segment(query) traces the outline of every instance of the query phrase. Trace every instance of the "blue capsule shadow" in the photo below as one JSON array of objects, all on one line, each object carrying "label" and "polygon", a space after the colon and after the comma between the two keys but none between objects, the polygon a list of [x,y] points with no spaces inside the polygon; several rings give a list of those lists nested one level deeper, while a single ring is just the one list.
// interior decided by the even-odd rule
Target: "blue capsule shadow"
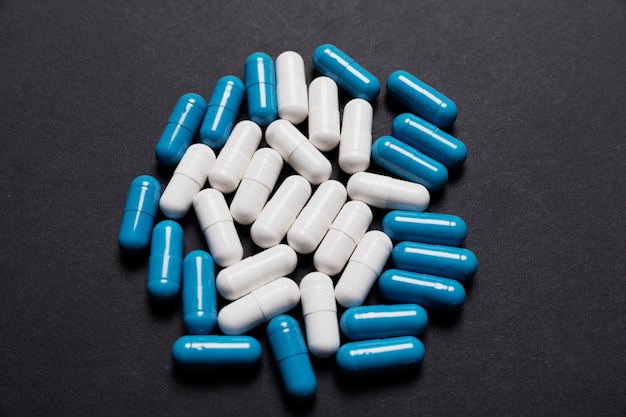
[{"label": "blue capsule shadow", "polygon": [[251,367],[202,367],[186,368],[173,364],[171,372],[172,378],[179,384],[183,386],[231,386],[245,389],[246,385],[252,386],[261,374],[261,366],[257,364]]},{"label": "blue capsule shadow", "polygon": [[337,369],[335,369],[337,385],[339,389],[343,394],[350,395],[368,395],[372,392],[380,391],[382,386],[386,390],[392,391],[396,387],[402,387],[408,384],[414,384],[418,383],[424,364],[418,366],[404,369],[396,369],[382,372],[382,373],[362,375],[347,375],[342,373]]}]

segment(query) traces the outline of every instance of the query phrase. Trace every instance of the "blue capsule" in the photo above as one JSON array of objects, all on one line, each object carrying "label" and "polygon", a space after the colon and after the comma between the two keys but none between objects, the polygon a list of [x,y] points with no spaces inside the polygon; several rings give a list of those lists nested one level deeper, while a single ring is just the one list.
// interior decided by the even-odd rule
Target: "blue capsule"
[{"label": "blue capsule", "polygon": [[476,256],[468,249],[450,246],[429,244],[416,242],[410,242],[406,241],[398,244],[394,248],[392,252],[392,258],[396,267],[405,270],[450,278],[461,281],[470,280],[477,271],[478,263]]},{"label": "blue capsule", "polygon": [[387,91],[389,95],[410,109],[411,112],[441,128],[445,128],[451,126],[457,118],[457,107],[455,103],[438,91],[423,82],[411,74],[405,71],[395,71],[388,78],[386,84]]},{"label": "blue capsule", "polygon": [[373,143],[371,150],[372,158],[378,165],[403,179],[415,182],[423,185],[431,191],[441,190],[444,186],[448,179],[448,173],[446,168],[442,164],[431,158],[425,155],[401,141],[391,136],[382,136]]},{"label": "blue capsule", "polygon": [[173,220],[164,220],[157,224],[153,229],[148,269],[147,286],[147,291],[149,295],[154,301],[161,302],[168,302],[172,300],[179,294],[180,290],[182,274],[183,232],[181,226]]},{"label": "blue capsule", "polygon": [[460,309],[464,303],[466,298],[466,293],[464,287],[456,280],[425,274],[418,273],[396,269],[391,269],[384,272],[381,276],[378,283],[380,292],[383,297],[389,300],[402,303],[415,303],[429,309],[451,312]]},{"label": "blue capsule", "polygon": [[239,368],[252,367],[258,363],[262,354],[262,349],[260,343],[252,337],[248,336],[195,335],[181,336],[172,346],[172,357],[175,363],[179,368],[192,370],[196,369],[227,368],[235,367]]},{"label": "blue capsule", "polygon": [[423,360],[425,352],[422,342],[413,336],[403,336],[390,338],[360,341],[348,343],[340,347],[336,355],[336,362],[340,371],[345,374],[355,376],[377,374],[390,371],[417,367]]},{"label": "blue capsule", "polygon": [[413,336],[421,334],[425,329],[428,323],[428,317],[426,312],[422,307],[415,304],[395,304],[393,305],[374,305],[351,307],[344,312],[340,320],[340,327],[344,335],[349,339],[356,340],[375,339],[402,336]]},{"label": "blue capsule", "polygon": [[199,131],[199,137],[201,142],[214,149],[219,149],[225,144],[234,126],[245,92],[245,87],[243,82],[238,78],[234,76],[224,76],[217,82],[209,101],[205,116]]},{"label": "blue capsule", "polygon": [[380,84],[378,79],[358,64],[357,62],[335,46],[330,44],[324,44],[317,47],[313,54],[313,64],[315,69],[322,74],[332,79],[344,90],[354,97],[372,101],[377,97],[380,91]]},{"label": "blue capsule", "polygon": [[456,138],[423,119],[410,113],[405,113],[396,117],[392,124],[392,135],[443,164],[448,168],[457,168],[463,165],[467,157],[467,149],[464,143]]},{"label": "blue capsule", "polygon": [[153,177],[146,175],[142,175],[137,177],[131,182],[124,208],[122,220],[118,236],[118,242],[119,246],[124,252],[131,253],[136,253],[145,250],[149,245],[154,222],[157,215],[159,201],[161,193],[161,187],[158,181]]},{"label": "blue capsule", "polygon": [[421,212],[402,210],[394,210],[385,215],[382,222],[382,229],[393,241],[410,241],[451,246],[460,246],[465,240],[467,233],[467,227],[464,221],[457,216],[448,214],[443,214],[428,212]]},{"label": "blue capsule", "polygon": [[284,386],[287,393],[291,398],[298,400],[306,400],[310,399],[314,396],[317,389],[317,381],[310,360],[306,344],[302,332],[298,323],[295,319],[287,315],[280,315],[271,319],[267,327],[267,333],[269,342],[274,358],[278,365]]},{"label": "blue capsule", "polygon": [[215,282],[214,262],[212,257],[207,252],[200,250],[196,250],[187,254],[183,261],[183,283],[182,296],[183,322],[186,329],[190,334],[209,334],[215,326],[217,318],[217,304]]},{"label": "blue capsule", "polygon": [[206,102],[199,94],[187,93],[180,97],[171,114],[167,122],[164,130],[155,148],[155,153],[157,160],[161,165],[168,166],[174,166],[179,162],[195,136],[198,132],[206,111]]},{"label": "blue capsule", "polygon": [[275,68],[273,60],[266,53],[257,52],[250,55],[245,62],[245,84],[248,107],[248,115],[250,119],[261,126],[266,126],[276,119],[278,110],[277,103],[276,80]]}]

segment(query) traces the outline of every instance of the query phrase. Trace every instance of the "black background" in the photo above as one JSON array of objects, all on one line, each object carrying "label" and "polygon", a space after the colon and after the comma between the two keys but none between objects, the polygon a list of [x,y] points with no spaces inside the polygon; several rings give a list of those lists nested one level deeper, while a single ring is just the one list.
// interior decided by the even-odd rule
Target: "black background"
[{"label": "black background", "polygon": [[[6,1],[0,0],[0,210],[0,415],[93,416],[128,415],[308,415],[541,416],[624,416],[626,412],[625,262],[626,4],[623,0],[318,1],[314,3],[294,1]],[[217,79],[229,73],[243,78],[243,63],[250,53],[261,50],[274,58],[286,50],[295,50],[305,58],[308,82],[315,76],[310,59],[314,48],[325,42],[337,45],[383,81],[393,71],[404,68],[456,101],[460,114],[451,132],[468,145],[469,157],[461,171],[453,173],[444,191],[433,195],[430,211],[460,215],[470,228],[465,246],[477,255],[480,265],[461,313],[450,318],[434,314],[423,337],[427,355],[418,372],[356,381],[338,377],[333,361],[314,361],[319,387],[314,403],[300,408],[287,402],[261,327],[250,334],[260,339],[265,350],[259,368],[247,373],[218,372],[189,377],[175,372],[170,356],[171,345],[183,332],[179,303],[166,310],[152,307],[145,296],[146,256],[132,261],[121,258],[116,240],[128,184],[137,175],[150,173],[166,185],[171,172],[157,167],[153,149],[178,96],[193,90],[208,99]],[[389,134],[392,119],[404,109],[387,99],[384,87],[375,103],[374,137]],[[192,213],[181,221],[185,233],[185,252],[206,247]],[[311,269],[311,257],[303,257],[294,276],[297,281]],[[248,256],[257,250],[240,227]],[[366,302],[383,302],[375,289]],[[376,211],[375,229],[384,212]],[[334,179],[347,179],[335,168]]]}]

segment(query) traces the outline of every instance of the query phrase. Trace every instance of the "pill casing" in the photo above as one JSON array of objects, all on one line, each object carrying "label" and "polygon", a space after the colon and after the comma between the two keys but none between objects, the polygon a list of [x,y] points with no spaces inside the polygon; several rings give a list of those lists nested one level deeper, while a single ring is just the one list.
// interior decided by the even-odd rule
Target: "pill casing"
[{"label": "pill casing", "polygon": [[418,211],[422,211],[426,209],[430,201],[430,195],[427,189],[423,185],[408,181],[402,180],[379,174],[367,172],[357,172],[350,177],[347,184],[347,192],[351,199],[362,201],[371,206],[386,209],[401,209]]},{"label": "pill casing", "polygon": [[316,251],[313,258],[313,262],[316,270],[331,276],[337,275],[345,266],[357,245],[367,230],[372,221],[373,217],[372,211],[365,203],[358,201],[347,201],[343,206],[337,215]]},{"label": "pill casing", "polygon": [[240,224],[251,224],[258,217],[275,185],[283,165],[283,161],[279,153],[270,148],[261,148],[255,152],[243,176],[240,184],[231,202],[230,211],[234,220]]},{"label": "pill casing", "polygon": [[286,235],[289,229],[304,206],[310,197],[312,192],[311,185],[304,177],[297,175],[291,175],[285,179],[265,206],[250,228],[250,233],[252,241],[258,246],[262,248],[268,248],[279,244]]},{"label": "pill casing", "polygon": [[386,83],[387,93],[392,97],[408,108],[411,112],[441,128],[445,128],[451,126],[457,118],[457,107],[455,103],[444,95],[406,71],[396,71],[388,76]]},{"label": "pill casing", "polygon": [[227,267],[241,260],[243,256],[243,248],[225,199],[222,193],[217,190],[208,188],[199,192],[194,199],[193,204],[195,213],[208,246],[210,252],[216,264],[222,267]]},{"label": "pill casing", "polygon": [[344,107],[339,146],[338,159],[338,164],[345,173],[352,174],[357,172],[364,171],[369,167],[372,139],[373,108],[369,102],[363,99],[356,98],[349,101]]},{"label": "pill casing", "polygon": [[328,44],[324,44],[317,47],[313,54],[313,64],[315,69],[322,74],[334,80],[341,88],[354,97],[361,98],[370,101],[374,100],[378,95],[380,91],[380,84],[376,77],[366,70],[354,60],[334,45]]},{"label": "pill casing", "polygon": [[206,102],[200,95],[193,93],[187,93],[180,97],[169,118],[155,149],[155,153],[158,163],[164,166],[173,166],[178,163],[196,135],[198,131],[206,112]]},{"label": "pill casing", "polygon": [[337,314],[337,309],[335,299],[332,279],[326,274],[317,271],[310,273],[303,277],[300,283],[300,292],[303,317],[304,315],[305,328],[308,350],[315,356],[321,358],[326,358],[334,355],[340,345],[340,338]]},{"label": "pill casing", "polygon": [[468,249],[450,246],[429,244],[417,242],[404,241],[397,244],[392,251],[392,258],[395,266],[400,269],[450,278],[461,281],[465,281],[471,279],[477,271],[478,263],[476,256]]},{"label": "pill casing", "polygon": [[208,175],[209,182],[211,186],[225,194],[231,193],[237,189],[254,153],[258,148],[262,138],[262,133],[260,127],[255,123],[249,120],[243,120],[236,124],[226,142],[220,152],[213,166]]},{"label": "pill casing", "polygon": [[248,115],[251,120],[263,127],[268,125],[277,118],[276,76],[274,63],[270,56],[264,53],[257,52],[250,55],[245,62],[245,84],[248,109]]},{"label": "pill casing", "polygon": [[448,172],[444,165],[420,152],[416,149],[391,136],[382,136],[373,143],[371,150],[372,158],[378,165],[403,179],[421,184],[431,191],[437,191],[442,189],[445,185],[448,179]]},{"label": "pill casing", "polygon": [[239,368],[252,367],[258,363],[262,354],[261,344],[255,339],[249,336],[194,335],[185,335],[176,340],[172,347],[172,358],[177,367],[188,370],[223,368]]},{"label": "pill casing", "polygon": [[300,293],[298,285],[292,280],[285,277],[281,277],[255,290],[243,297],[236,300],[222,308],[218,314],[218,326],[223,333],[231,335],[242,334],[267,321],[278,315],[285,313],[295,307],[300,302]]},{"label": "pill casing", "polygon": [[204,144],[198,143],[190,146],[187,150],[178,164],[174,172],[159,201],[159,206],[162,213],[167,217],[171,219],[179,219],[185,216],[189,210],[197,193],[203,188],[206,182],[208,174],[215,162],[216,158],[212,149]]},{"label": "pill casing", "polygon": [[347,198],[347,193],[345,188],[340,182],[333,180],[328,180],[319,185],[319,186],[302,210],[287,233],[287,242],[295,251],[301,254],[307,254],[313,252],[318,246],[345,202]]},{"label": "pill casing", "polygon": [[272,148],[279,152],[283,159],[288,164],[299,174],[305,178],[312,184],[318,184],[329,179],[332,173],[332,165],[324,155],[290,122],[286,120],[280,119],[271,123],[267,128],[265,132],[265,138],[268,145]]},{"label": "pill casing", "polygon": [[456,280],[425,274],[395,269],[389,269],[382,273],[378,283],[380,292],[383,297],[394,302],[405,303],[414,303],[429,309],[451,312],[459,310],[465,302],[466,294],[464,287]]},{"label": "pill casing", "polygon": [[245,92],[245,87],[243,82],[238,78],[230,74],[219,79],[216,84],[209,100],[205,116],[199,131],[199,139],[206,145],[214,149],[218,149],[222,147],[227,140],[234,126]]},{"label": "pill casing", "polygon": [[464,221],[459,217],[454,215],[428,212],[419,212],[403,210],[394,210],[385,215],[382,222],[382,229],[393,241],[410,241],[451,246],[459,246],[463,244],[467,234],[467,227]]},{"label": "pill casing", "polygon": [[293,51],[285,51],[278,56],[276,60],[276,83],[278,115],[281,119],[285,119],[294,124],[302,123],[307,117],[308,113],[308,96],[304,61],[301,55]]},{"label": "pill casing", "polygon": [[392,124],[392,135],[436,160],[440,162],[450,169],[457,168],[463,165],[467,157],[467,149],[464,143],[436,126],[419,117],[409,113],[405,113],[396,117]]},{"label": "pill casing", "polygon": [[317,381],[313,370],[304,338],[298,322],[292,317],[287,315],[279,315],[270,320],[266,330],[270,347],[274,358],[278,366],[285,390],[290,398],[301,401],[309,400],[315,395],[317,388]]},{"label": "pill casing", "polygon": [[391,253],[393,247],[391,239],[384,233],[375,229],[366,233],[362,237],[351,256],[335,287],[335,298],[340,305],[346,308],[363,304],[366,298],[382,271]]},{"label": "pill casing", "polygon": [[214,329],[217,318],[217,305],[215,283],[214,260],[207,252],[200,250],[194,250],[186,255],[183,261],[183,275],[182,298],[183,320],[184,326],[188,333],[193,334],[208,334]]},{"label": "pill casing", "polygon": [[157,302],[168,302],[174,299],[180,292],[183,263],[183,231],[180,225],[174,221],[170,220],[165,220],[158,223],[154,228],[152,234],[147,280],[147,291],[151,299]]},{"label": "pill casing", "polygon": [[159,201],[161,194],[161,187],[158,181],[153,177],[146,175],[141,175],[131,181],[124,206],[121,224],[118,236],[118,244],[121,250],[126,253],[131,254],[143,251],[149,246],[154,223],[157,214]]},{"label": "pill casing", "polygon": [[352,340],[359,340],[376,339],[403,336],[416,336],[422,334],[428,323],[428,317],[426,312],[423,307],[415,304],[394,304],[392,305],[372,305],[351,307],[344,312],[340,320],[340,328],[343,334],[348,338]]},{"label": "pill casing", "polygon": [[287,245],[281,244],[262,251],[222,270],[218,274],[216,280],[216,287],[221,296],[228,300],[235,300],[276,279],[287,275],[294,271],[297,265],[297,255],[293,249]]},{"label": "pill casing", "polygon": [[318,149],[325,152],[333,149],[339,144],[340,138],[340,118],[338,92],[337,84],[331,79],[327,77],[321,76],[314,79],[309,86],[309,100],[308,133],[310,142]]},{"label": "pill casing", "polygon": [[415,368],[420,365],[423,360],[425,352],[422,342],[413,336],[402,336],[390,338],[358,341],[345,344],[337,351],[336,362],[341,373],[351,376],[369,375],[392,371]]}]

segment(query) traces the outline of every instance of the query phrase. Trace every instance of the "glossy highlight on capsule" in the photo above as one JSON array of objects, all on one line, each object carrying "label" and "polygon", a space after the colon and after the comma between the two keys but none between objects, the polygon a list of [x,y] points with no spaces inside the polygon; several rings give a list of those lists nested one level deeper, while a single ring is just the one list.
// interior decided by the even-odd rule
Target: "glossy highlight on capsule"
[{"label": "glossy highlight on capsule", "polygon": [[417,242],[406,242],[401,242],[395,246],[392,252],[392,258],[396,267],[410,271],[434,275],[464,281],[471,279],[477,271],[478,263],[476,256],[468,249],[456,247],[440,245],[435,245]]},{"label": "glossy highlight on capsule", "polygon": [[172,346],[172,357],[175,363],[179,368],[191,370],[198,369],[231,368],[241,368],[252,367],[258,363],[262,354],[261,344],[255,339],[249,336],[194,335],[186,335],[179,338]]},{"label": "glossy highlight on capsule", "polygon": [[159,201],[161,194],[161,187],[158,181],[153,177],[146,175],[142,175],[135,178],[130,185],[123,211],[122,219],[118,236],[118,245],[123,252],[130,254],[138,253],[144,250],[149,246],[154,223],[157,214]]},{"label": "glossy highlight on capsule", "polygon": [[277,118],[278,111],[276,85],[276,76],[274,63],[270,56],[264,53],[258,52],[252,54],[246,59],[245,66],[245,84],[248,107],[248,115],[251,120],[263,127],[268,125]]},{"label": "glossy highlight on capsule", "polygon": [[459,246],[463,244],[467,234],[467,227],[464,221],[460,217],[453,215],[428,212],[420,212],[404,210],[394,210],[385,215],[382,222],[382,229],[393,241],[410,241],[451,246]]},{"label": "glossy highlight on capsule", "polygon": [[230,75],[220,78],[217,82],[207,107],[206,113],[199,131],[200,140],[206,145],[214,149],[219,149],[225,144],[234,126],[245,92],[245,87],[243,82],[235,76]]},{"label": "glossy highlight on capsule", "polygon": [[415,336],[421,334],[425,329],[428,323],[428,317],[424,308],[415,304],[394,304],[392,305],[374,305],[351,307],[344,312],[340,320],[340,327],[343,334],[348,338],[352,340],[360,340],[384,338],[402,336]]},{"label": "glossy highlight on capsule", "polygon": [[336,363],[341,373],[353,376],[378,374],[391,371],[418,367],[423,360],[425,352],[422,342],[413,336],[396,337],[352,342],[341,346],[336,355]]},{"label": "glossy highlight on capsule", "polygon": [[154,228],[151,241],[151,251],[148,268],[147,289],[148,293],[152,300],[159,302],[168,302],[174,299],[180,292],[182,276],[183,261],[182,257],[183,249],[183,231],[181,226],[173,220],[165,220],[158,223]]},{"label": "glossy highlight on capsule", "polygon": [[186,329],[190,334],[209,334],[215,326],[217,318],[217,304],[215,282],[214,262],[212,257],[207,252],[200,250],[196,250],[187,254],[183,261],[183,283],[182,296],[183,322]]}]

